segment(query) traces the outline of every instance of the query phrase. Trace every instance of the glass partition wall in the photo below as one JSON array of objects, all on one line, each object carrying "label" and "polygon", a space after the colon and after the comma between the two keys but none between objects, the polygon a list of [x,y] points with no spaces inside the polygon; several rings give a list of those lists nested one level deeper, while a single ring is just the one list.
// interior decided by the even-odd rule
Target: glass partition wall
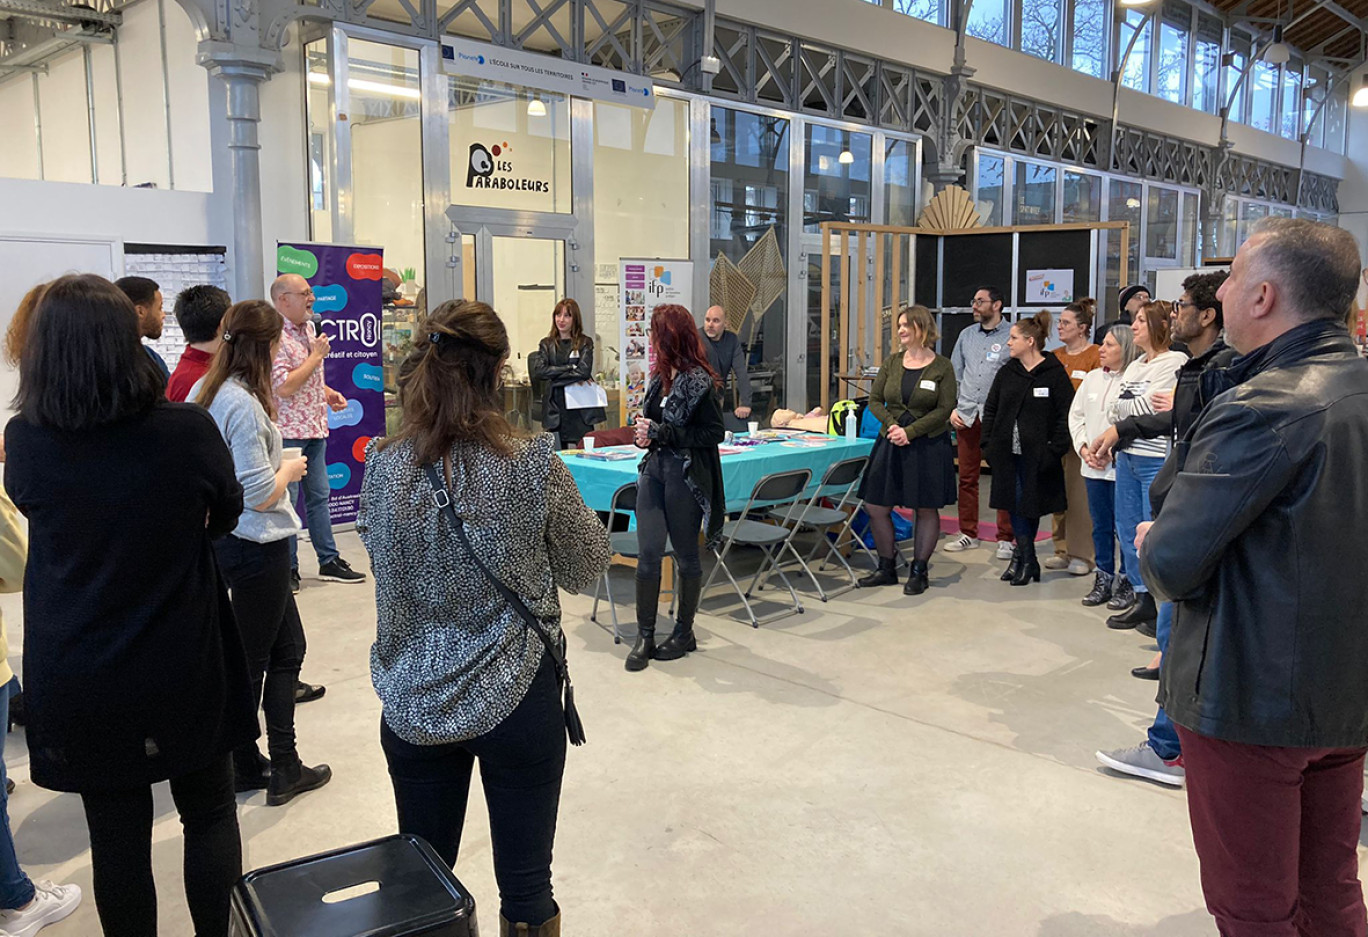
[{"label": "glass partition wall", "polygon": [[[753,277],[779,283],[767,302],[728,312],[746,350],[755,414],[765,419],[777,408],[805,410],[819,398],[817,350],[820,346],[820,222],[832,220],[911,226],[919,209],[921,147],[917,137],[728,103],[658,88],[653,108],[632,107],[444,73],[438,44],[343,25],[319,26],[303,36],[311,239],[380,247],[398,286],[386,303],[382,337],[392,421],[395,378],[421,314],[450,298],[488,301],[506,322],[513,347],[506,404],[511,419],[532,426],[526,357],[550,330],[552,308],[563,295],[576,299],[596,344],[595,373],[610,395],[610,426],[617,423],[619,336],[618,267],[622,258],[688,259],[694,262],[692,311],[700,322],[709,300],[709,273],[720,255]],[[489,186],[485,172],[491,163],[517,184]],[[871,296],[872,271],[854,264]],[[864,354],[873,361],[879,339],[872,339]]]},{"label": "glass partition wall", "polygon": [[1198,191],[1037,161],[981,148],[970,156],[970,189],[986,225],[1014,224],[1018,225],[1112,221],[1130,221],[1127,249],[1127,283],[1121,283],[1121,240],[1119,231],[1100,231],[1099,268],[1094,277],[1094,290],[1102,320],[1116,319],[1118,290],[1129,283],[1153,283],[1157,268],[1195,266],[1199,257],[1199,198]]}]

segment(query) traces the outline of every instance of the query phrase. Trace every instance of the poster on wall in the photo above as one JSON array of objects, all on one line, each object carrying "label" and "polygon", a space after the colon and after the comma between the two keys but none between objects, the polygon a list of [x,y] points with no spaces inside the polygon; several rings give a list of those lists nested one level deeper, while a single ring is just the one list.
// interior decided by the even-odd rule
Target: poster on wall
[{"label": "poster on wall", "polygon": [[651,368],[654,363],[654,350],[650,344],[649,325],[651,312],[657,305],[678,304],[692,311],[692,291],[693,263],[687,260],[637,259],[623,258],[619,264],[620,337],[621,405],[623,425],[629,425],[641,411]]},{"label": "poster on wall", "polygon": [[327,471],[330,490],[330,513],[333,525],[354,523],[358,511],[366,444],[385,433],[381,331],[383,251],[379,248],[325,244],[277,242],[277,273],[303,275],[314,291],[314,312],[321,320],[321,332],[331,340],[331,350],[324,362],[324,382],[346,398],[346,408],[328,413]]},{"label": "poster on wall", "polygon": [[1048,304],[1073,302],[1074,296],[1074,271],[1070,269],[1027,270],[1025,304]]},{"label": "poster on wall", "polygon": [[444,73],[469,76],[483,81],[501,83],[649,109],[655,106],[654,86],[650,78],[599,66],[569,62],[538,53],[494,46],[488,43],[444,36],[441,41],[441,62]]}]

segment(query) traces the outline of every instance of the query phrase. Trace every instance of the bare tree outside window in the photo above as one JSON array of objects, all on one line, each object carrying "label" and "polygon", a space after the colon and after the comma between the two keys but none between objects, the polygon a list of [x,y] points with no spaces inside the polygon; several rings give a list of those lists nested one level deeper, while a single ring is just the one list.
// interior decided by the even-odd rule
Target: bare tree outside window
[{"label": "bare tree outside window", "polygon": [[1021,51],[1051,61],[1059,62],[1060,42],[1061,8],[1060,0],[1021,0]]},{"label": "bare tree outside window", "polygon": [[898,12],[923,20],[943,25],[941,15],[941,7],[940,0],[894,0],[894,9]]},{"label": "bare tree outside window", "polygon": [[970,10],[966,33],[980,39],[1001,45],[1007,45],[1007,12],[1005,0],[976,0]]},{"label": "bare tree outside window", "polygon": [[1109,3],[1105,0],[1075,0],[1073,17],[1071,65],[1073,69],[1099,78],[1104,77],[1107,47],[1106,26]]}]

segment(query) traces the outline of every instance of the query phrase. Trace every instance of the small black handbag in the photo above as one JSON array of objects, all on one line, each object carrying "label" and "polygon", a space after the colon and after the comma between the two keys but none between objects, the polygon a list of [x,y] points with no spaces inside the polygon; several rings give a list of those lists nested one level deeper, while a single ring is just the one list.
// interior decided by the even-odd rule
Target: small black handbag
[{"label": "small black handbag", "polygon": [[575,746],[584,744],[586,739],[582,722],[575,706],[574,692],[566,662],[563,631],[560,642],[553,641],[546,627],[530,610],[518,595],[508,588],[493,574],[470,543],[462,520],[455,511],[448,491],[436,466],[428,465],[424,470],[433,489],[433,501],[454,527],[456,534],[481,571],[519,615],[530,630],[537,634],[551,657],[563,696],[563,705],[568,741]]}]

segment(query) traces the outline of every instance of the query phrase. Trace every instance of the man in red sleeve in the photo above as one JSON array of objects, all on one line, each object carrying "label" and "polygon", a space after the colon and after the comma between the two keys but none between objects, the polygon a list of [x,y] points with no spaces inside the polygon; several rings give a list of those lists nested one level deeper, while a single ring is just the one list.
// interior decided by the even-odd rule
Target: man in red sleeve
[{"label": "man in red sleeve", "polygon": [[174,313],[188,344],[167,384],[166,393],[169,400],[184,403],[191,388],[206,372],[221,342],[219,336],[221,319],[231,302],[228,292],[211,285],[197,285],[184,290],[176,297]]}]

